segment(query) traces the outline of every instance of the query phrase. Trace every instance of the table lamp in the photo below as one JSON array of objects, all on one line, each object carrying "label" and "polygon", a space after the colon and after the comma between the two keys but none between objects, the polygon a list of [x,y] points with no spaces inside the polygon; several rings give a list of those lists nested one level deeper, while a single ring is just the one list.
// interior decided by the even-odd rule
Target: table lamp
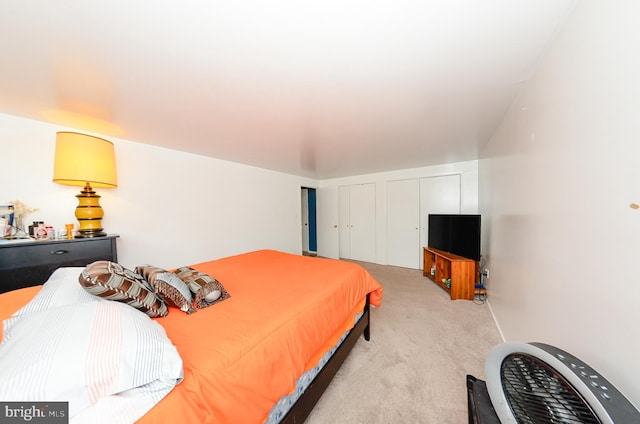
[{"label": "table lamp", "polygon": [[54,164],[53,181],[60,184],[79,186],[85,186],[77,196],[79,203],[75,211],[75,215],[79,222],[79,228],[75,237],[80,238],[106,236],[101,223],[104,213],[99,203],[99,197],[92,187],[109,188],[117,188],[114,147],[112,142],[96,137],[73,132],[57,132],[56,137],[56,144]]}]

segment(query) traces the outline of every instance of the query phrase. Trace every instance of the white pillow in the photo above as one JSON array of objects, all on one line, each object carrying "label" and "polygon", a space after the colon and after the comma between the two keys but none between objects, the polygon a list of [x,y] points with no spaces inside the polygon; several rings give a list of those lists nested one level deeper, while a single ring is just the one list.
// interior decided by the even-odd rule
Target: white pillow
[{"label": "white pillow", "polygon": [[95,301],[95,296],[88,293],[78,284],[78,277],[85,267],[65,267],[56,269],[45,283],[42,288],[29,303],[13,314],[15,316],[39,311],[53,307]]},{"label": "white pillow", "polygon": [[83,290],[77,281],[79,271],[67,269],[54,274],[32,301],[5,322],[6,333],[0,348],[0,398],[4,401],[68,401],[70,419],[82,421],[87,417],[110,423],[114,422],[114,414],[118,413],[119,422],[134,422],[161,400],[183,377],[182,360],[161,326],[143,313],[123,303],[106,300],[87,294],[88,298],[80,294]]}]

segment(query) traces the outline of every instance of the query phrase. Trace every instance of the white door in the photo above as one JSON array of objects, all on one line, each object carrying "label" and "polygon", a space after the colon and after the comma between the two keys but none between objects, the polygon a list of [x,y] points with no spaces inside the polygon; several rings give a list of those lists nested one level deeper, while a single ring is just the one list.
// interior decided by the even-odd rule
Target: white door
[{"label": "white door", "polygon": [[420,241],[420,181],[415,178],[410,180],[392,181],[387,182],[387,263],[391,265],[416,269],[420,269],[421,256]]},{"label": "white door", "polygon": [[350,190],[349,186],[340,186],[339,189],[339,258],[351,259],[351,251],[350,247],[351,243],[350,238]]},{"label": "white door", "polygon": [[[452,175],[424,178],[420,179],[420,229],[420,246],[427,246],[428,238],[428,214],[453,214],[460,213],[461,195],[461,180],[459,174]],[[424,266],[420,260],[420,269]]]},{"label": "white door", "polygon": [[371,262],[376,262],[376,224],[375,183],[355,185],[349,186],[349,218],[350,240],[350,258],[356,260]]},{"label": "white door", "polygon": [[308,197],[308,190],[305,188],[301,188],[301,214],[302,226],[301,230],[302,240],[302,252],[309,252],[309,220]]},{"label": "white door", "polygon": [[339,208],[338,187],[327,187],[316,189],[317,201],[317,255],[335,259],[339,259]]}]

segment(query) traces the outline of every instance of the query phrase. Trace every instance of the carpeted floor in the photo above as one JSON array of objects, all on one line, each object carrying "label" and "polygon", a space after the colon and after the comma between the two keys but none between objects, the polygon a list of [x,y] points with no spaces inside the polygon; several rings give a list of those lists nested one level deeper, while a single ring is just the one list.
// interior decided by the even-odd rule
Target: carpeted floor
[{"label": "carpeted floor", "polygon": [[305,423],[310,424],[410,423],[463,424],[468,422],[465,378],[468,373],[484,379],[484,360],[488,351],[501,340],[487,305],[462,300],[450,301],[447,293],[416,270],[359,262],[384,286],[382,307],[372,309],[371,341],[359,340]]}]

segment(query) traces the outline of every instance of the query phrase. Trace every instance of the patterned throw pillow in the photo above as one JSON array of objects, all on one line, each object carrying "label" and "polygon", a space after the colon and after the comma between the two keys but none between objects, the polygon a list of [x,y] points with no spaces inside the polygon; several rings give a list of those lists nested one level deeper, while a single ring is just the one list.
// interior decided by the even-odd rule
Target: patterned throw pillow
[{"label": "patterned throw pillow", "polygon": [[189,315],[197,310],[193,307],[193,301],[190,289],[187,285],[174,274],[167,271],[161,268],[150,265],[142,265],[135,268],[135,272],[140,275],[150,284],[154,291],[162,297],[165,302],[172,306],[175,306]]},{"label": "patterned throw pillow", "polygon": [[190,290],[195,296],[196,308],[204,308],[212,305],[230,297],[230,295],[219,281],[207,274],[189,267],[182,267],[173,271],[182,281],[186,283]]},{"label": "patterned throw pillow", "polygon": [[78,279],[82,287],[87,291],[92,294],[105,299],[123,302],[145,313],[151,317],[162,317],[168,315],[168,309],[165,303],[153,290],[143,277],[123,267],[119,264],[108,261],[97,261],[87,266],[80,274]]}]

